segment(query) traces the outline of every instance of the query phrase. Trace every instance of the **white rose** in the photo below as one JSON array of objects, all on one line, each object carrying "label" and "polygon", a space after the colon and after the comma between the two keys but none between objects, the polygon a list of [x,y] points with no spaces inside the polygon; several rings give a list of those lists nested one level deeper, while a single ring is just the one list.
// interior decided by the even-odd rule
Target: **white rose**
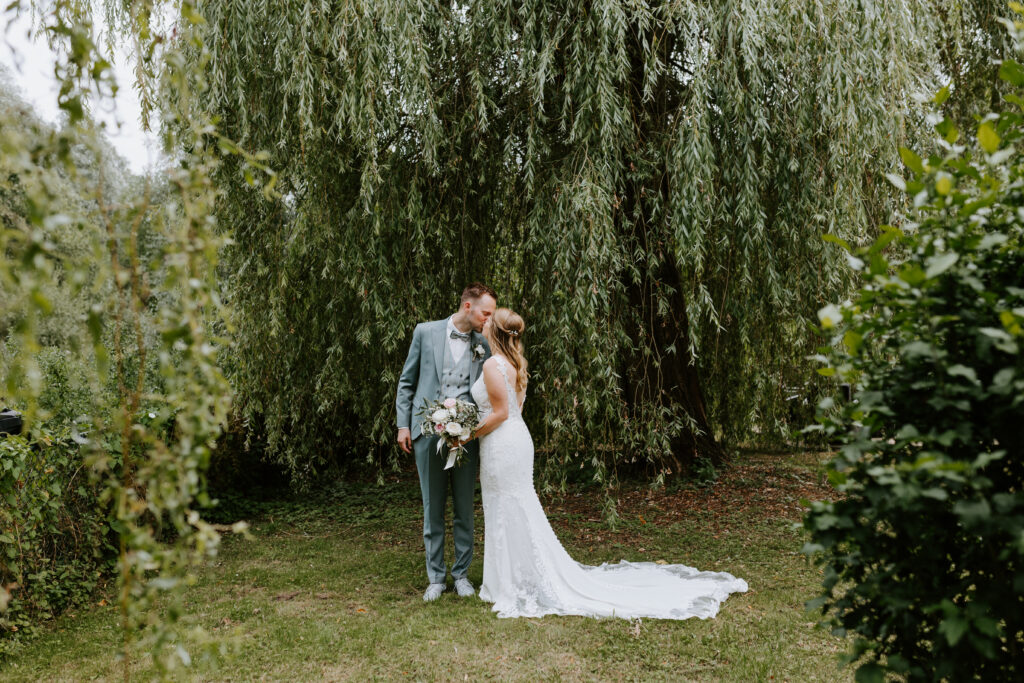
[{"label": "white rose", "polygon": [[438,409],[431,414],[431,420],[436,423],[443,423],[448,419],[449,415],[449,411],[444,409]]},{"label": "white rose", "polygon": [[459,423],[455,422],[450,422],[446,427],[447,433],[453,436],[457,436],[461,433],[463,428]]},{"label": "white rose", "polygon": [[448,410],[450,419],[457,419],[458,415],[457,407],[453,407]]},{"label": "white rose", "polygon": [[462,430],[462,431],[459,436],[463,440],[467,440],[470,438],[471,434],[471,430],[467,427]]}]

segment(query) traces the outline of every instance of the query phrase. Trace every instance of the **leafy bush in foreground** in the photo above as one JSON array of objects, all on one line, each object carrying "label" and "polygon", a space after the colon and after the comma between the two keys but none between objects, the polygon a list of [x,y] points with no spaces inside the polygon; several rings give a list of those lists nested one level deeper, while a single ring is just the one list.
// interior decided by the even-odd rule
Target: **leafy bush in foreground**
[{"label": "leafy bush in foreground", "polygon": [[[812,537],[806,549],[824,568],[824,594],[807,604],[827,612],[834,631],[856,637],[850,661],[862,661],[857,680],[880,680],[889,672],[915,680],[1019,680],[1024,673],[1024,374],[1024,156],[1024,66],[1006,60],[999,73],[1013,88],[1006,112],[984,116],[970,145],[958,144],[959,133],[948,119],[937,125],[945,155],[922,160],[909,150],[901,151],[910,176],[904,186],[915,207],[903,232],[889,227],[870,248],[850,251],[851,264],[863,270],[864,285],[847,305],[826,307],[818,314],[831,339],[822,371],[857,387],[850,402],[823,401],[819,427],[842,444],[830,467],[830,478],[842,495],[836,503],[814,502],[804,522]],[[895,264],[883,254],[891,243],[902,247],[903,261]]]}]

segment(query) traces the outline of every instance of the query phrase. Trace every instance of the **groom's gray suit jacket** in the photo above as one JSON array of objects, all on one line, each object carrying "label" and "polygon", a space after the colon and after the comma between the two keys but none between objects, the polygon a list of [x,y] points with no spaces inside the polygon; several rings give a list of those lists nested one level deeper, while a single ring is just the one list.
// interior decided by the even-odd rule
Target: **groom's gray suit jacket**
[{"label": "groom's gray suit jacket", "polygon": [[[417,414],[425,400],[441,399],[441,382],[448,335],[446,319],[421,323],[416,326],[406,361],[399,379],[396,401],[397,427],[411,429],[412,438],[416,440],[421,434],[422,415]],[[470,373],[470,387],[479,376],[483,363],[490,355],[489,346],[482,334],[472,330],[467,354],[471,354]],[[479,345],[485,352],[479,355],[475,350]]]}]

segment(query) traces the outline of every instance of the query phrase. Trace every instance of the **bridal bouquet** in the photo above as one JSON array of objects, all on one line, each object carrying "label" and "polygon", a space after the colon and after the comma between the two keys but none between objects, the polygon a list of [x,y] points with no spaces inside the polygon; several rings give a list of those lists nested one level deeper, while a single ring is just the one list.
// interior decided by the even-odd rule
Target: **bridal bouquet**
[{"label": "bridal bouquet", "polygon": [[442,446],[447,445],[449,452],[444,470],[460,464],[465,453],[465,447],[460,445],[460,441],[469,439],[472,433],[479,425],[479,417],[477,407],[474,403],[460,399],[447,398],[442,400],[425,401],[421,412],[423,419],[421,426],[424,435],[437,434],[440,438],[438,444],[438,453],[441,453]]}]

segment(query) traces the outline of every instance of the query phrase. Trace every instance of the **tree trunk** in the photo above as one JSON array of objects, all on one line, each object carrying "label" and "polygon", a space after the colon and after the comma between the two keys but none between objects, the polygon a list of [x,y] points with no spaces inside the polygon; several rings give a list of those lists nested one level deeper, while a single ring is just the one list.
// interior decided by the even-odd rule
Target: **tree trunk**
[{"label": "tree trunk", "polygon": [[[672,263],[665,263],[658,278],[647,277],[629,287],[629,305],[641,313],[645,327],[638,331],[640,338],[635,337],[637,350],[632,356],[628,373],[624,378],[626,394],[631,405],[678,406],[692,421],[694,428],[681,431],[672,439],[672,461],[676,472],[687,470],[698,458],[706,458],[717,464],[724,460],[726,454],[715,438],[709,421],[699,374],[689,350],[689,328],[685,302],[681,293],[679,272]],[[658,315],[657,302],[652,293],[657,287],[664,290],[670,287],[674,290],[668,296],[671,305],[665,315]],[[675,353],[664,351],[674,347]]]},{"label": "tree trunk", "polygon": [[[679,416],[681,411],[690,419],[691,427],[680,431],[671,441],[672,456],[665,459],[677,474],[690,468],[698,458],[706,458],[717,464],[724,460],[725,452],[715,438],[709,419],[698,369],[690,351],[690,333],[683,278],[668,247],[664,208],[668,203],[670,192],[664,150],[659,158],[629,160],[643,154],[651,140],[665,135],[669,125],[669,112],[676,108],[672,82],[662,74],[654,97],[643,100],[644,58],[639,29],[634,27],[628,91],[635,114],[636,148],[622,150],[626,166],[634,171],[638,166],[652,171],[627,174],[621,207],[622,234],[628,236],[626,243],[636,248],[634,253],[642,253],[647,263],[637,263],[641,279],[627,282],[628,302],[639,323],[632,337],[635,349],[623,378],[627,399],[633,407],[645,406],[669,407],[672,415]],[[659,36],[663,62],[667,62],[674,47],[674,39],[668,31]],[[663,299],[667,304],[659,313],[659,303]]]}]

